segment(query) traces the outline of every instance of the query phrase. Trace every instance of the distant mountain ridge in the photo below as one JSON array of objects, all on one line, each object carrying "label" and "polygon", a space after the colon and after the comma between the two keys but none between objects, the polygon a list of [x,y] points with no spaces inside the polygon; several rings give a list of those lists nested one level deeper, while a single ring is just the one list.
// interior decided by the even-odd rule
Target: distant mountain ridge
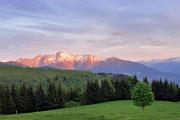
[{"label": "distant mountain ridge", "polygon": [[58,53],[51,55],[40,55],[35,57],[31,59],[24,59],[22,58],[17,60],[16,62],[23,65],[30,67],[48,67],[46,66],[57,68],[70,70],[74,70],[78,69],[79,70],[84,69],[88,69],[99,63],[102,59],[101,57],[90,55],[74,55],[69,53],[59,52]]},{"label": "distant mountain ridge", "polygon": [[154,60],[148,61],[144,61],[140,62],[140,63],[155,69],[157,69],[164,72],[169,72],[173,73],[178,74],[180,75],[180,57],[171,57],[173,58],[164,59]]},{"label": "distant mountain ridge", "polygon": [[156,79],[160,79],[160,78],[178,82],[179,84],[180,76],[180,75],[174,74],[176,73],[163,72],[160,70],[155,69],[147,66],[140,63],[124,60],[114,57],[104,59],[104,58],[98,56],[90,55],[74,55],[69,53],[59,52],[58,53],[50,55],[40,55],[35,57],[31,59],[26,59],[22,58],[15,61],[8,62],[8,63],[15,64],[21,66],[33,67],[38,68],[47,68],[47,67],[59,69],[72,70],[86,70],[94,72],[117,73],[115,74],[137,75],[139,79],[143,79],[143,77],[147,77],[151,80]]}]

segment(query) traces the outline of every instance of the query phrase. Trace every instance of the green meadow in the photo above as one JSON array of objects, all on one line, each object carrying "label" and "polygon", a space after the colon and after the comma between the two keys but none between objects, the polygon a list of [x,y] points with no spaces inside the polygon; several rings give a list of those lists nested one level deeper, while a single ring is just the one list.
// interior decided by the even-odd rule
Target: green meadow
[{"label": "green meadow", "polygon": [[146,107],[144,111],[143,111],[139,108],[133,105],[132,101],[116,101],[112,102],[109,102],[92,105],[82,106],[78,107],[61,109],[48,111],[32,113],[21,114],[15,115],[10,115],[0,116],[0,120],[180,120],[180,103],[166,102],[160,102],[162,101],[155,102],[150,106]]},{"label": "green meadow", "polygon": [[0,84],[9,84],[7,85],[15,84],[19,85],[21,83],[31,84],[35,86],[39,83],[45,84],[47,83],[47,79],[51,79],[52,80],[56,78],[56,77],[58,78],[56,82],[60,82],[65,84],[67,86],[71,86],[84,87],[88,79],[99,77],[91,72],[85,71],[66,70],[61,70],[53,69],[47,68],[49,69],[43,68],[45,69],[39,68],[18,67],[16,66],[6,65],[0,64]]}]

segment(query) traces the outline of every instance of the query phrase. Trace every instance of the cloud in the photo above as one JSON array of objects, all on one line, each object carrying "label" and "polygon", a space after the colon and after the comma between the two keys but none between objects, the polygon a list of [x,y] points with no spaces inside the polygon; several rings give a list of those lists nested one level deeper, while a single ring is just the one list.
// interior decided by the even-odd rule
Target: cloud
[{"label": "cloud", "polygon": [[73,33],[78,34],[83,33],[87,30],[86,29],[80,28],[70,28],[55,24],[51,24],[47,23],[43,25],[19,25],[19,27],[22,27],[27,29],[38,30],[51,32],[58,33]]},{"label": "cloud", "polygon": [[155,40],[151,38],[152,39],[148,39],[148,40],[143,42],[143,45],[146,45],[149,46],[147,45],[152,46],[164,46],[168,45],[168,42],[166,41],[159,40]]},{"label": "cloud", "polygon": [[20,12],[24,11],[27,12],[37,12],[35,13],[39,12],[43,12],[44,13],[50,11],[49,7],[43,2],[44,0],[39,1],[35,0],[32,0],[24,2],[24,0],[12,0],[14,1],[10,0],[1,0],[0,5],[4,7],[2,8],[6,8],[10,10],[12,9]]},{"label": "cloud", "polygon": [[[167,56],[170,54],[177,55],[178,53],[180,43],[179,39],[180,25],[179,21],[180,19],[180,15],[176,13],[179,9],[179,1],[175,0],[175,2],[167,0],[157,0],[156,2],[145,0],[138,1],[128,0],[124,1],[116,0],[111,1],[107,0],[100,1],[84,0],[42,0],[39,1],[35,0],[23,1],[25,0],[1,0],[0,3],[1,6],[0,11],[0,49],[2,52],[7,54],[6,58],[1,57],[0,60],[5,59],[9,56],[17,57],[22,56],[32,56],[41,53],[55,52],[64,50],[70,52],[98,54],[104,56],[117,56],[130,59],[143,59],[146,57],[149,59],[155,57],[161,57],[157,54],[164,54],[163,51],[168,50]],[[23,53],[25,50],[28,54]],[[32,51],[32,54],[27,52]]]}]

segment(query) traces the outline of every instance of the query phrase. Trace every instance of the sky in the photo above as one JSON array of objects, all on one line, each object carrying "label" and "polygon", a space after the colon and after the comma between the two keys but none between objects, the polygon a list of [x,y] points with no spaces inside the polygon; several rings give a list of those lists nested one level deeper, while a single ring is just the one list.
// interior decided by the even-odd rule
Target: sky
[{"label": "sky", "polygon": [[180,0],[0,0],[0,61],[15,60],[19,58],[31,58],[40,54],[52,54],[58,52],[58,51],[76,54],[91,54],[105,57],[118,57],[122,59],[137,61],[142,60],[161,59],[180,56],[180,13],[179,15],[180,7]]}]

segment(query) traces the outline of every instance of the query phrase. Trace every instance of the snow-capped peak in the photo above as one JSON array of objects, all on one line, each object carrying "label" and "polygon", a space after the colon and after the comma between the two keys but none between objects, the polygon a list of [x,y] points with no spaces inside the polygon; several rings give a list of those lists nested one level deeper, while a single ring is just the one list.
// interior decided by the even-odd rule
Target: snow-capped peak
[{"label": "snow-capped peak", "polygon": [[74,69],[74,66],[83,65],[87,65],[89,67],[94,65],[98,63],[103,60],[103,58],[98,56],[88,55],[75,55],[70,53],[60,52],[55,53],[57,54],[47,55],[40,55],[32,59],[24,59],[22,58],[17,60],[16,62],[17,62],[30,67],[41,67],[51,65],[59,65],[68,66],[69,69]]}]

